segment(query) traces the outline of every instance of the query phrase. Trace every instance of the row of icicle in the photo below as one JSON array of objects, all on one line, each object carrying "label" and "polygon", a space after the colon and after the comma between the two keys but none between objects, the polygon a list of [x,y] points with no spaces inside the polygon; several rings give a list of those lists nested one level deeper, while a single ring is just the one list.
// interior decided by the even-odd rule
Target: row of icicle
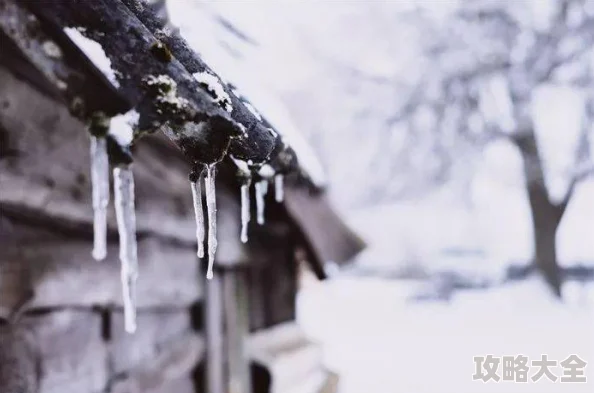
[{"label": "row of icicle", "polygon": [[[138,277],[138,268],[134,187],[134,179],[130,165],[122,165],[113,169],[115,206],[120,246],[121,276],[126,332],[132,333],[136,331],[136,284]],[[215,168],[213,164],[204,166],[197,182],[191,182],[191,186],[196,223],[197,255],[200,259],[205,257],[204,241],[206,236],[208,261],[206,279],[212,279],[214,260],[217,247],[216,224]],[[109,202],[109,163],[105,138],[92,136],[91,141],[91,164],[92,198],[94,214],[94,241],[92,255],[95,260],[103,260],[107,253],[107,209]],[[251,183],[248,179],[241,187],[241,227],[240,240],[245,244],[248,240],[248,226],[250,219],[250,201],[249,188]],[[268,191],[268,180],[259,180],[255,184],[257,224],[264,224],[265,196]],[[275,174],[274,179],[275,201],[283,202],[283,175]],[[208,226],[207,237],[203,212],[201,183],[204,178]]]},{"label": "row of icicle", "polygon": [[[117,166],[113,171],[115,206],[120,245],[121,277],[126,331],[132,333],[136,330],[136,283],[138,276],[138,266],[136,232],[136,224],[134,194],[134,180],[132,171],[129,165]],[[109,203],[109,163],[105,138],[93,137],[91,139],[91,166],[92,196],[94,215],[94,242],[92,255],[95,260],[103,260],[107,253],[107,207]]]},{"label": "row of icicle", "polygon": [[[249,222],[251,218],[250,211],[250,198],[249,189],[251,182],[249,179],[248,181],[241,185],[241,234],[240,238],[243,243],[247,243],[248,239],[247,230]],[[265,221],[264,213],[265,207],[265,197],[268,192],[268,180],[260,180],[255,183],[256,208],[257,220],[258,225],[263,225]],[[275,202],[283,202],[284,197],[283,178],[283,174],[276,174],[274,178]]]}]

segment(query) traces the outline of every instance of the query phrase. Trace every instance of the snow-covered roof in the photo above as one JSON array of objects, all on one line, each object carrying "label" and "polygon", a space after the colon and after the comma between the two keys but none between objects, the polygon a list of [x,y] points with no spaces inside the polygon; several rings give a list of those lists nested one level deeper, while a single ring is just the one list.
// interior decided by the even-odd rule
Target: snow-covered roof
[{"label": "snow-covered roof", "polygon": [[111,62],[105,53],[101,45],[97,42],[83,35],[79,28],[67,27],[63,30],[68,36],[91,61],[116,88],[120,87],[119,82],[113,69],[112,70]]},{"label": "snow-covered roof", "polygon": [[[291,116],[278,97],[266,87],[251,67],[229,51],[230,41],[224,37],[225,33],[220,30],[220,25],[209,11],[195,2],[183,1],[169,1],[167,5],[170,21],[179,29],[182,36],[203,59],[214,67],[225,83],[230,83],[238,88],[234,91],[243,98],[246,106],[257,118],[262,117],[274,127],[273,132],[277,131],[281,136],[283,141],[295,151],[301,169],[310,179],[314,185],[321,187],[326,185],[327,181],[326,174],[323,167],[314,150],[295,124]],[[239,47],[232,48],[241,51]]]},{"label": "snow-covered roof", "polygon": [[301,168],[308,176],[315,185],[323,187],[326,183],[326,175],[322,165],[315,153],[312,147],[296,127],[286,109],[278,99],[276,99],[262,88],[248,83],[242,83],[240,93],[243,97],[253,103],[254,106],[258,108],[259,113],[280,133],[282,140],[294,150],[296,154]]}]

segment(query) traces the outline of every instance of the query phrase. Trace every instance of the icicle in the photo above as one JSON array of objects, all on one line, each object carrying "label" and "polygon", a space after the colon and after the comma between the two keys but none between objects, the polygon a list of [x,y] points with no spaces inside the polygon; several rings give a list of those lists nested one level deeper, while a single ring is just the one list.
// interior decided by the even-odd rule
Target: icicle
[{"label": "icicle", "polygon": [[216,200],[215,177],[215,169],[214,165],[206,165],[206,171],[205,186],[208,222],[208,262],[206,279],[212,279],[213,275],[214,258],[215,256],[217,246],[216,229]]},{"label": "icicle", "polygon": [[257,223],[261,225],[265,222],[264,214],[265,206],[265,195],[267,194],[268,182],[265,180],[261,180],[255,183],[256,198],[257,218]]},{"label": "icicle", "polygon": [[202,175],[201,175],[196,182],[191,182],[192,195],[195,215],[196,227],[196,236],[198,248],[197,249],[197,255],[200,259],[204,257],[205,224],[204,221],[202,201],[200,182]]},{"label": "icicle", "polygon": [[240,238],[243,243],[247,243],[248,239],[248,224],[250,220],[250,203],[249,188],[251,183],[248,179],[244,184],[241,185],[241,234]]},{"label": "icicle", "polygon": [[269,184],[267,180],[262,180],[263,184],[262,183],[262,188],[263,196],[266,196],[268,192]]},{"label": "icicle", "polygon": [[115,168],[113,172],[114,178],[114,185],[115,205],[119,236],[120,244],[121,277],[123,294],[125,325],[125,330],[130,333],[136,332],[136,281],[138,277],[138,268],[136,234],[136,223],[134,201],[134,183],[133,174],[129,166]]},{"label": "icicle", "polygon": [[283,202],[284,198],[284,179],[282,174],[276,174],[274,178],[275,194],[275,198],[276,202]]},{"label": "icicle", "polygon": [[94,227],[94,243],[92,253],[92,257],[96,260],[103,260],[106,256],[106,246],[107,224],[106,217],[107,207],[109,203],[109,165],[105,138],[100,138],[92,136],[90,149],[91,165],[92,199],[94,214],[93,229]]}]

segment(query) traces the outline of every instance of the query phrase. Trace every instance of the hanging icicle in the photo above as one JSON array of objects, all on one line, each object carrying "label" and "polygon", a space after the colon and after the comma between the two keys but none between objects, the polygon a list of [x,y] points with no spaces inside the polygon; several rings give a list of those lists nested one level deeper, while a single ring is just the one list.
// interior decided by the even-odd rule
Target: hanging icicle
[{"label": "hanging icicle", "polygon": [[106,138],[92,136],[90,146],[91,168],[92,196],[92,202],[94,213],[93,227],[94,231],[94,241],[92,253],[92,257],[96,260],[102,260],[106,257],[107,249],[106,245],[107,229],[107,207],[109,203],[109,167]]},{"label": "hanging icicle", "polygon": [[115,205],[120,245],[121,276],[123,295],[125,326],[125,330],[130,333],[136,332],[136,283],[138,276],[138,268],[136,234],[135,202],[134,201],[134,181],[132,172],[130,166],[115,167],[113,172],[114,180],[114,187]]},{"label": "hanging icicle", "polygon": [[215,168],[214,164],[204,166],[206,169],[205,185],[206,201],[207,208],[208,226],[207,253],[208,251],[207,279],[212,279],[213,273],[214,260],[217,247],[216,226],[216,200],[215,177]]},{"label": "hanging icicle", "polygon": [[276,202],[283,202],[284,198],[284,179],[282,174],[276,174],[274,177],[275,194],[275,198]]},{"label": "hanging icicle", "polygon": [[204,220],[202,200],[201,189],[200,183],[202,178],[202,172],[196,182],[191,182],[191,186],[195,216],[196,228],[197,250],[197,255],[200,259],[204,257],[205,224]]},{"label": "hanging icicle", "polygon": [[264,212],[265,208],[265,195],[267,194],[268,182],[265,180],[261,180],[255,183],[255,187],[256,199],[257,219],[257,223],[262,226],[265,222]]},{"label": "hanging icicle", "polygon": [[251,182],[248,178],[241,186],[241,232],[240,239],[242,243],[247,243],[248,239],[248,225],[251,218],[250,213],[250,200],[249,189]]},{"label": "hanging icicle", "polygon": [[269,185],[268,180],[262,180],[263,184],[262,183],[262,188],[263,196],[266,196],[268,192]]}]

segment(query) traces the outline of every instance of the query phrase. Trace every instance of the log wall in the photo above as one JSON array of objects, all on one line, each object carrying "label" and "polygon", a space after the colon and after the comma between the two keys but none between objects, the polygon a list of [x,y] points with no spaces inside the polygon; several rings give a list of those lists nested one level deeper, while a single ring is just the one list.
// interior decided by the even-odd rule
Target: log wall
[{"label": "log wall", "polygon": [[[136,147],[133,169],[136,183],[140,276],[138,282],[138,330],[133,336],[125,333],[123,325],[117,228],[112,206],[108,218],[108,257],[101,263],[92,259],[92,212],[89,178],[88,136],[83,125],[71,117],[63,106],[0,66],[0,254],[0,393],[154,393],[202,391],[198,367],[203,357],[202,317],[203,275],[195,254],[195,223],[185,161],[174,146],[164,138],[148,138]],[[249,248],[239,242],[240,223],[239,188],[225,183],[230,176],[222,169],[217,186],[219,241],[217,256],[220,269],[250,263],[250,328],[258,331],[295,318],[296,275],[292,257],[293,239],[281,206],[270,205],[267,210],[268,221],[265,226],[251,225]]]}]

